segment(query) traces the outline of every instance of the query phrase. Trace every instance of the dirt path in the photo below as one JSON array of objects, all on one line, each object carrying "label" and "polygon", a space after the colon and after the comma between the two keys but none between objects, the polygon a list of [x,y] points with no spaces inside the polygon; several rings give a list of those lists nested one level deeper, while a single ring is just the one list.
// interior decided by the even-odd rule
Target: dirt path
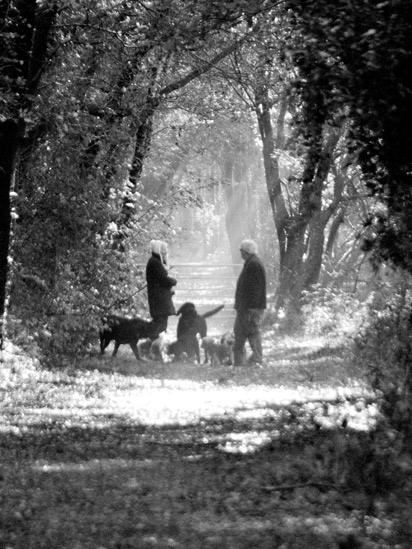
[{"label": "dirt path", "polygon": [[373,518],[368,511],[370,504],[360,477],[352,478],[344,456],[360,445],[377,412],[372,398],[340,351],[320,341],[265,338],[266,367],[259,369],[210,368],[181,363],[151,365],[144,374],[137,375],[134,357],[125,349],[117,359],[92,359],[73,369],[46,371],[15,358],[2,372],[2,418],[0,426],[1,471],[0,512],[0,546],[6,548],[118,549],[155,547],[204,548],[316,548],[351,547],[405,547],[399,534],[399,517],[389,510],[390,497],[381,498],[379,510]]}]

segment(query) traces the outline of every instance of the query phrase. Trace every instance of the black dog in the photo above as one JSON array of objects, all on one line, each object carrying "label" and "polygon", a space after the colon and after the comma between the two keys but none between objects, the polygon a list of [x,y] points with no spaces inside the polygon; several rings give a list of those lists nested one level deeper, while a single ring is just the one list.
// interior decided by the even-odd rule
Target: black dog
[{"label": "black dog", "polygon": [[200,364],[200,351],[199,342],[197,338],[198,333],[202,339],[207,336],[207,326],[206,319],[223,309],[223,304],[212,310],[200,315],[196,310],[195,305],[190,302],[185,302],[179,309],[176,314],[180,316],[177,327],[177,341],[169,345],[168,353],[174,355],[175,359],[181,358],[182,354],[186,354],[188,358],[196,358]]},{"label": "black dog", "polygon": [[147,321],[138,317],[130,319],[114,315],[110,315],[102,318],[103,325],[99,332],[100,338],[100,346],[101,354],[103,354],[106,348],[113,339],[115,343],[112,356],[116,356],[118,349],[121,344],[129,344],[137,360],[141,359],[138,351],[137,344],[139,340],[149,338],[154,341],[159,335],[159,330],[156,324],[152,321]]}]

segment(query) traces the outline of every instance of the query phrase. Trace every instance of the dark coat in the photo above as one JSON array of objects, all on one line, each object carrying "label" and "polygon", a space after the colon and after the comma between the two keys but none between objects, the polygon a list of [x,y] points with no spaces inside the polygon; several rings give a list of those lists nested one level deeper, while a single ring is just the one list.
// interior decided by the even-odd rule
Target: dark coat
[{"label": "dark coat", "polygon": [[258,309],[266,309],[266,278],[264,266],[260,260],[256,255],[251,255],[245,260],[243,268],[239,276],[237,283],[235,295],[235,310]]},{"label": "dark coat", "polygon": [[149,259],[146,268],[146,275],[149,309],[152,318],[163,316],[170,316],[176,314],[172,299],[174,292],[170,289],[176,284],[176,280],[173,278],[168,276],[168,273],[158,254],[152,253],[152,255]]}]

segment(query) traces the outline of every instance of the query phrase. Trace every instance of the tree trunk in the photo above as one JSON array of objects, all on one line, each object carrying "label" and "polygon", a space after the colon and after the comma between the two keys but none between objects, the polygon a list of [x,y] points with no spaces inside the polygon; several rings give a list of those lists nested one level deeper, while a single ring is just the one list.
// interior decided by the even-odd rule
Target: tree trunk
[{"label": "tree trunk", "polygon": [[274,131],[272,126],[268,90],[262,87],[256,93],[256,112],[262,143],[262,149],[266,183],[268,194],[278,238],[280,262],[281,268],[285,260],[287,237],[287,228],[289,217],[282,191],[278,160],[278,156],[275,151],[283,146],[283,130],[287,104],[286,97],[282,98],[279,111],[277,139],[275,143]]},{"label": "tree trunk", "polygon": [[303,292],[311,289],[314,284],[318,283],[322,264],[324,247],[324,235],[327,223],[334,212],[342,196],[342,189],[335,186],[335,196],[333,202],[322,212],[322,192],[332,164],[332,156],[340,136],[340,131],[330,130],[326,145],[322,144],[325,127],[322,122],[318,121],[311,126],[311,141],[309,145],[305,168],[303,172],[298,214],[291,224],[288,231],[286,268],[284,286],[280,285],[279,300],[286,302],[291,313],[299,313],[301,305]]},{"label": "tree trunk", "polygon": [[319,281],[323,258],[326,226],[341,201],[344,186],[343,179],[335,175],[334,198],[330,205],[322,211],[322,191],[333,164],[333,154],[341,134],[340,130],[330,129],[326,144],[322,147],[316,172],[314,178],[314,185],[313,202],[314,212],[310,221],[308,237],[308,250],[307,257],[304,263],[304,277],[302,283],[302,291],[308,290]]},{"label": "tree trunk", "polygon": [[10,240],[11,218],[11,213],[10,192],[12,187],[14,175],[14,168],[18,151],[20,132],[20,123],[8,119],[7,121],[0,123],[0,324],[0,349],[3,349],[3,329],[4,315],[6,307],[6,291],[8,275],[8,257]]},{"label": "tree trunk", "polygon": [[158,105],[157,101],[148,103],[144,113],[141,115],[135,137],[135,143],[131,168],[129,174],[129,193],[125,196],[117,223],[119,228],[113,243],[113,248],[120,251],[124,251],[125,247],[126,233],[135,213],[135,209],[132,205],[135,199],[134,195],[142,172],[144,160],[148,153],[150,146],[153,128],[153,116]]},{"label": "tree trunk", "polygon": [[30,109],[46,64],[48,43],[51,30],[54,23],[56,11],[55,6],[39,6],[35,0],[22,0],[16,2],[13,10],[9,10],[9,3],[1,3],[0,8],[0,17],[3,26],[0,46],[5,56],[9,56],[12,61],[5,66],[2,75],[4,79],[8,79],[7,91],[13,94],[15,103],[12,107],[14,110],[7,119],[0,122],[0,350],[4,347],[4,323],[6,308],[6,294],[8,275],[8,258],[10,241],[11,213],[10,192],[13,184],[16,162],[22,142],[25,123],[19,112],[26,111]]},{"label": "tree trunk", "polygon": [[[286,95],[282,97],[279,104],[276,141],[272,125],[268,89],[263,86],[256,91],[256,112],[262,143],[262,147],[266,184],[279,244],[279,275],[275,306],[277,310],[289,306],[292,296],[299,294],[298,285],[301,274],[301,267],[304,250],[304,237],[307,223],[306,218],[290,215],[287,209],[280,177],[277,151],[283,146],[284,122],[287,106]],[[310,174],[306,178],[310,180]]]},{"label": "tree trunk", "polygon": [[334,248],[338,235],[340,226],[344,223],[346,211],[345,207],[342,207],[338,213],[333,220],[330,228],[326,245],[325,252],[328,255],[332,255]]},{"label": "tree trunk", "polygon": [[342,195],[342,187],[335,185],[334,199],[329,207],[322,211],[322,193],[332,162],[332,156],[340,135],[340,131],[330,130],[326,144],[323,145],[325,127],[321,117],[314,118],[308,129],[308,145],[305,166],[303,170],[299,204],[296,212],[288,212],[280,179],[277,150],[281,150],[284,143],[284,120],[287,104],[285,95],[278,104],[277,136],[273,131],[268,90],[262,85],[256,92],[256,112],[263,148],[263,157],[267,190],[276,228],[280,254],[280,265],[275,307],[286,309],[287,316],[292,317],[300,311],[302,292],[318,282],[322,264],[324,244],[324,233],[328,221],[336,209]]}]

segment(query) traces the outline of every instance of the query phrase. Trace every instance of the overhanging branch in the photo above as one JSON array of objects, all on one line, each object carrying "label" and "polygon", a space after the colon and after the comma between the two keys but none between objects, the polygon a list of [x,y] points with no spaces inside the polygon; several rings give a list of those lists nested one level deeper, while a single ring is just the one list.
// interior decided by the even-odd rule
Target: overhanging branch
[{"label": "overhanging branch", "polygon": [[162,88],[159,92],[158,96],[166,96],[174,91],[182,88],[192,81],[213,68],[216,64],[236,50],[246,39],[250,35],[248,33],[238,40],[214,56],[211,60],[207,61],[200,67],[195,68],[186,75]]}]

